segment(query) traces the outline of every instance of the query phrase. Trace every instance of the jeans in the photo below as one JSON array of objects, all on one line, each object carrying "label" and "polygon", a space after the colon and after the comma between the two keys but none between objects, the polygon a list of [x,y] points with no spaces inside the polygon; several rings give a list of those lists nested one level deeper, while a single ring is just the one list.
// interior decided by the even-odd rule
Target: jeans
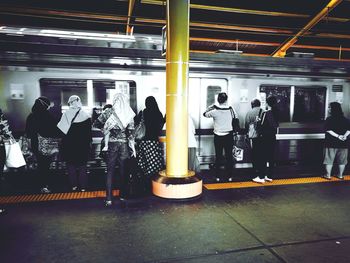
[{"label": "jeans", "polygon": [[116,141],[118,142],[109,142],[108,145],[107,171],[106,180],[106,200],[111,202],[112,198],[112,190],[115,173],[115,167],[117,163],[119,167],[120,185],[119,190],[120,188],[120,195],[122,197],[125,186],[125,161],[129,156],[129,150],[127,142],[122,142]]},{"label": "jeans", "polygon": [[264,175],[266,168],[265,170],[266,163],[264,166],[264,154],[265,154],[263,150],[263,141],[261,137],[257,137],[259,138],[255,138],[251,139],[252,143],[252,160],[253,168],[257,174],[260,178],[264,178],[265,174]]},{"label": "jeans", "polygon": [[[262,156],[264,163],[263,161],[264,172],[266,176],[272,177],[274,172],[275,160],[275,154],[276,136],[274,135],[272,136],[268,136],[262,137],[262,149],[261,158]],[[267,161],[269,164],[268,168],[267,166]]]},{"label": "jeans", "polygon": [[35,156],[37,157],[38,170],[41,187],[48,187],[49,183],[50,170],[49,169],[52,160],[52,156],[44,156],[39,153]]},{"label": "jeans", "polygon": [[230,133],[228,135],[220,136],[214,134],[214,142],[216,158],[215,164],[217,169],[219,168],[221,163],[223,159],[223,149],[225,152],[225,156],[226,160],[225,167],[227,174],[230,178],[233,166],[233,158],[232,154],[233,146],[233,135],[234,134]]}]

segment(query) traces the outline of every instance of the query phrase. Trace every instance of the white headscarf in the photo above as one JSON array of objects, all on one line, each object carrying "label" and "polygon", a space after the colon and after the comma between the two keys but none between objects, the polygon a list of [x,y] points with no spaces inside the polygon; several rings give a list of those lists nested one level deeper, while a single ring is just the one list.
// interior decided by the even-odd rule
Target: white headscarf
[{"label": "white headscarf", "polygon": [[129,123],[133,122],[133,119],[135,115],[129,104],[127,96],[121,93],[116,93],[113,99],[113,107],[112,107],[117,116],[113,114],[108,118],[104,126],[104,130],[108,131],[113,128],[117,126],[118,127],[122,130],[126,128],[127,127]]},{"label": "white headscarf", "polygon": [[[82,122],[86,120],[91,117],[86,113],[86,112],[82,110],[82,105],[80,97],[76,95],[71,95],[68,101],[69,109],[63,113],[63,114],[60,121],[57,125],[58,128],[65,134],[67,134],[70,127],[73,119],[75,116],[74,123],[77,123]],[[78,110],[80,112],[77,114]]]}]

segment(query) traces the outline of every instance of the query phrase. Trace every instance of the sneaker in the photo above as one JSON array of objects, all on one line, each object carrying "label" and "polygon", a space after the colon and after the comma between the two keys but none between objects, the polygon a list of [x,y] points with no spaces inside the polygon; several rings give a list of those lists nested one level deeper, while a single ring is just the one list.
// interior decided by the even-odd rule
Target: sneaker
[{"label": "sneaker", "polygon": [[216,177],[215,180],[216,182],[220,182],[220,178],[218,177]]},{"label": "sneaker", "polygon": [[251,180],[254,182],[259,183],[265,183],[265,180],[258,177],[255,178]]},{"label": "sneaker", "polygon": [[112,201],[108,200],[106,201],[105,202],[105,206],[108,207],[112,206]]},{"label": "sneaker", "polygon": [[342,176],[336,176],[338,179],[343,180],[344,180],[344,176],[340,175]]},{"label": "sneaker", "polygon": [[229,177],[228,180],[228,182],[232,182],[233,178],[231,177]]},{"label": "sneaker", "polygon": [[321,177],[328,180],[331,180],[331,176],[325,175]]},{"label": "sneaker", "polygon": [[265,176],[264,180],[268,182],[272,182],[273,180],[270,178],[266,176]]},{"label": "sneaker", "polygon": [[76,187],[75,185],[73,188],[72,186],[72,191],[77,191],[78,189],[77,185]]},{"label": "sneaker", "polygon": [[40,192],[43,193],[47,194],[52,192],[46,187],[42,187],[44,188],[41,188]]},{"label": "sneaker", "polygon": [[83,192],[86,192],[86,189],[83,188],[79,191]]},{"label": "sneaker", "polygon": [[6,209],[2,208],[0,208],[0,215],[4,215],[6,213]]}]

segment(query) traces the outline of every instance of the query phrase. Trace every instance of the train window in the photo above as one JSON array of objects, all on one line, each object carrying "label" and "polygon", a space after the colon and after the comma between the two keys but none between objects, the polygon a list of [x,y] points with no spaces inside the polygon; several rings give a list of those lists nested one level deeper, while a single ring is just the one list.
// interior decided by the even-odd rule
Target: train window
[{"label": "train window", "polygon": [[208,86],[207,89],[207,107],[211,106],[211,105],[215,104],[217,95],[221,92],[222,88],[219,86]]},{"label": "train window", "polygon": [[261,85],[259,90],[261,99],[262,101],[262,106],[266,108],[266,98],[272,95],[276,97],[278,102],[279,116],[279,121],[282,122],[290,122],[291,118],[290,110],[291,96],[291,86],[287,86],[265,85]]},{"label": "train window", "polygon": [[294,106],[293,117],[293,121],[298,122],[306,122],[319,121],[324,120],[325,116],[326,92],[326,87],[320,87],[310,86],[312,87],[295,86]]},{"label": "train window", "polygon": [[64,110],[68,107],[67,103],[68,99],[71,95],[77,95],[81,98],[83,106],[89,110],[101,108],[108,103],[112,103],[112,101],[114,94],[120,92],[129,95],[131,108],[136,112],[137,108],[136,107],[137,103],[136,98],[136,82],[127,80],[123,81],[115,80],[99,80],[77,79],[40,79],[40,80],[41,95],[46,96],[52,100],[55,104],[53,112],[58,118],[61,114],[62,110]]}]

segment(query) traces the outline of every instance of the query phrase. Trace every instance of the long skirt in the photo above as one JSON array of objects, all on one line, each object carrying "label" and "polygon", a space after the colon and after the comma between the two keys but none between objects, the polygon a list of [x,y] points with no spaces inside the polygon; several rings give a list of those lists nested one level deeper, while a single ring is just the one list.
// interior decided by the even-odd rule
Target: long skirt
[{"label": "long skirt", "polygon": [[137,157],[139,167],[142,169],[143,173],[147,176],[151,176],[159,172],[163,167],[163,158],[161,146],[159,142],[158,141],[144,140],[146,141],[141,141],[138,146]]}]

